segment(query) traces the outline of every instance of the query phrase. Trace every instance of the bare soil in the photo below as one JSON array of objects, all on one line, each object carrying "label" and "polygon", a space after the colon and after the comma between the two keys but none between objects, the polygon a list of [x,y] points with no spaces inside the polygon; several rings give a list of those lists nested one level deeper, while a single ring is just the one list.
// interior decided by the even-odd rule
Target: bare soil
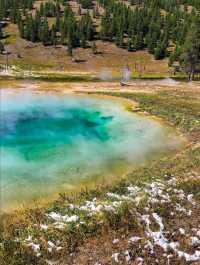
[{"label": "bare soil", "polygon": [[181,82],[175,81],[169,78],[165,78],[160,80],[137,80],[129,82],[129,86],[121,86],[120,82],[112,81],[90,82],[55,82],[41,81],[19,80],[0,80],[0,86],[6,88],[28,88],[32,89],[37,88],[37,90],[55,91],[65,93],[73,92],[77,93],[87,92],[85,93],[94,92],[128,92],[155,93],[159,92],[170,91],[178,97],[179,95],[183,96],[184,95],[189,98],[198,101],[200,98],[200,81],[188,82]]},{"label": "bare soil", "polygon": [[[45,70],[59,71],[60,72],[89,73],[94,74],[108,78],[117,75],[121,72],[122,68],[128,65],[133,73],[142,74],[140,75],[148,74],[165,76],[169,74],[168,64],[167,60],[156,61],[148,52],[144,51],[130,52],[122,48],[118,48],[115,44],[108,42],[96,41],[98,52],[98,54],[93,54],[91,47],[85,48],[87,49],[79,48],[75,49],[73,53],[74,60],[69,56],[67,54],[67,47],[60,45],[56,47],[50,46],[44,46],[40,43],[33,43],[20,38],[17,26],[13,24],[9,24],[5,29],[9,36],[6,40],[6,49],[11,53],[9,56],[9,65],[17,65],[23,68],[29,69],[33,68]],[[0,64],[5,65],[6,61],[6,55],[0,55]]]}]

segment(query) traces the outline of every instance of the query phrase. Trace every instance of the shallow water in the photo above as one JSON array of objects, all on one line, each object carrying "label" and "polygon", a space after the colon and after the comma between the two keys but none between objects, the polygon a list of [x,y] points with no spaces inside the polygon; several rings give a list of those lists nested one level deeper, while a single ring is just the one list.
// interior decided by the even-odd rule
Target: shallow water
[{"label": "shallow water", "polygon": [[36,199],[46,198],[51,199],[54,194],[78,187],[82,183],[110,180],[113,176],[118,177],[127,172],[130,168],[146,161],[149,157],[168,150],[178,148],[180,142],[176,135],[163,127],[157,122],[140,115],[131,113],[119,102],[109,99],[96,98],[89,96],[45,94],[25,90],[18,92],[1,89],[1,119],[0,126],[1,148],[1,194],[2,208],[7,209],[11,207],[17,207],[23,204],[29,203]]}]

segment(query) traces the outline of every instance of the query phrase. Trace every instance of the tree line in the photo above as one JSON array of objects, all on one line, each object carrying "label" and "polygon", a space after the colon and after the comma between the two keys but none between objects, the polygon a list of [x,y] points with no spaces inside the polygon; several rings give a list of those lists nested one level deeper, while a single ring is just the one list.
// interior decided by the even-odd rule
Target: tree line
[{"label": "tree line", "polygon": [[[176,62],[190,74],[190,79],[199,68],[200,37],[199,35],[200,7],[200,0],[128,0],[128,5],[122,1],[110,0],[97,0],[98,5],[104,9],[104,14],[100,17],[97,6],[92,0],[77,0],[81,7],[88,11],[78,19],[69,5],[67,0],[50,0],[41,4],[39,8],[33,12],[34,0],[0,0],[0,20],[8,18],[14,23],[18,24],[19,30],[21,37],[33,42],[41,42],[45,45],[53,45],[62,44],[67,46],[68,53],[72,55],[73,48],[80,47],[86,48],[89,42],[98,39],[113,42],[120,47],[132,51],[147,49],[158,60],[169,57],[169,64],[172,65]],[[93,18],[99,17],[101,21],[100,27],[100,31],[96,32]],[[0,27],[0,39],[3,31]],[[54,22],[49,23],[51,18]]]},{"label": "tree line", "polygon": [[[41,3],[40,8],[36,10],[34,16],[31,11],[33,7],[33,0],[21,0],[20,3],[15,0],[12,3],[12,7],[9,13],[6,12],[7,9],[5,8],[3,13],[2,18],[9,17],[13,23],[17,23],[18,25],[20,36],[25,39],[34,42],[41,42],[45,45],[55,45],[60,44],[67,45],[69,54],[72,55],[72,49],[79,46],[84,48],[87,47],[87,42],[93,39],[94,35],[94,31],[93,22],[89,12],[82,16],[80,20],[77,22],[75,15],[69,5],[64,0],[60,1],[50,1],[43,3]],[[48,19],[48,18],[53,17],[55,21],[50,27]],[[5,0],[0,0],[4,4]],[[64,5],[64,11],[62,7],[63,7]]]},{"label": "tree line", "polygon": [[101,39],[115,42],[117,46],[133,51],[147,49],[157,60],[169,57],[169,64],[172,65],[176,62],[179,63],[179,69],[182,69],[189,73],[189,78],[193,78],[195,72],[200,71],[200,17],[199,13],[200,9],[200,1],[192,0],[129,0],[130,4],[129,7],[122,2],[111,0],[98,0],[100,4],[104,7],[105,11],[102,21],[100,36]]}]

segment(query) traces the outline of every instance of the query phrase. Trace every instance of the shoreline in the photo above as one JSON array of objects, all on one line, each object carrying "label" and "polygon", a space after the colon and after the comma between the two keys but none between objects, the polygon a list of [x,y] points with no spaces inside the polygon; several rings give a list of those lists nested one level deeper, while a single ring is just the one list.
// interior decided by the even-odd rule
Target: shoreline
[{"label": "shoreline", "polygon": [[[90,95],[89,96],[103,100],[103,99],[110,100],[119,104],[127,111],[139,115],[148,119],[153,120],[159,123],[166,130],[174,133],[174,137],[178,137],[181,146],[175,151],[175,150],[162,151],[162,152],[155,155],[154,160],[156,156],[160,157],[164,156],[167,154],[180,152],[184,147],[186,145],[187,141],[186,137],[170,124],[166,121],[159,117],[146,113],[141,110],[136,112],[133,110],[138,109],[139,103],[130,99],[117,96],[102,94],[98,94],[98,92],[92,91],[74,91],[73,89],[63,88],[60,90],[47,87],[48,83],[44,83],[45,87],[39,86],[31,86],[30,91],[37,93],[59,93],[61,97],[67,94],[74,94],[82,97]],[[101,187],[103,184],[103,180],[104,178],[100,180],[95,179],[91,181],[89,177],[89,179],[80,183],[68,189],[56,191],[51,196],[50,200],[48,196],[36,199],[26,203],[23,205],[18,207],[12,206],[7,209],[4,209],[3,214],[11,214],[16,211],[18,212],[22,212],[28,209],[33,209],[38,207],[42,208],[47,206],[52,203],[59,198],[59,194],[63,192],[64,193],[70,196],[75,192],[75,194],[79,194],[83,190],[94,189],[100,185]],[[113,185],[123,179],[125,179],[128,174],[135,169],[140,167],[144,165],[144,162],[140,165],[136,166],[128,166],[124,169],[122,174],[113,173],[112,178],[110,174],[110,180],[104,183],[104,185]],[[19,87],[11,88],[10,87],[7,89],[14,89],[14,92],[24,88],[23,85],[20,89]],[[152,159],[147,159],[145,165],[149,163]]]},{"label": "shoreline", "polygon": [[[120,76],[111,78],[109,79],[103,79],[95,75],[89,73],[87,74],[69,74],[61,73],[57,74],[53,73],[52,74],[42,75],[44,74],[26,75],[8,75],[0,74],[0,80],[15,80],[13,79],[20,80],[39,81],[60,82],[112,82],[118,82],[122,81]],[[161,81],[166,79],[170,79],[175,81],[179,81],[187,83],[194,82],[198,82],[200,81],[200,77],[196,77],[194,80],[190,81],[189,82],[187,76],[180,76],[162,75],[164,76],[158,75],[153,75],[149,74],[151,75],[138,76],[134,76],[127,82],[142,81]]]},{"label": "shoreline", "polygon": [[[46,80],[40,79],[35,79],[30,77],[26,77],[21,79],[14,76],[8,78],[0,75],[0,83],[10,83],[15,82],[15,84],[19,83],[24,84],[28,83],[37,84],[38,81],[42,84],[49,84],[53,88],[56,84],[60,84],[60,88],[61,87],[68,85],[72,87],[77,86],[82,92],[81,86],[85,91],[85,88],[91,88],[95,89],[94,85],[100,90],[101,85],[105,89],[109,91],[115,89],[123,91],[132,91],[134,87],[135,90],[138,86],[138,91],[140,87],[147,85],[150,87],[155,86],[153,91],[157,91],[156,86],[163,88],[176,88],[180,87],[188,86],[192,88],[200,88],[200,80],[190,81],[190,82],[169,77],[157,78],[153,79],[149,78],[139,79],[131,79],[128,86],[121,86],[120,83],[121,79],[104,80],[98,79],[86,79],[80,80],[75,78],[79,76],[71,76],[75,79],[73,81],[66,79],[62,79],[50,78]],[[78,90],[76,87],[74,90]]]},{"label": "shoreline", "polygon": [[[150,216],[151,220],[155,213],[163,222],[165,229],[163,233],[170,236],[174,234],[173,241],[169,238],[169,242],[179,241],[181,253],[193,256],[197,248],[191,246],[189,239],[195,234],[192,228],[199,228],[199,207],[200,193],[199,156],[200,152],[199,143],[199,106],[200,90],[197,84],[184,84],[166,85],[156,82],[137,82],[130,90],[121,91],[118,83],[95,83],[91,84],[81,83],[51,83],[43,82],[43,89],[45,93],[53,88],[59,92],[68,93],[69,91],[91,93],[106,93],[138,102],[140,109],[149,115],[165,121],[187,138],[189,144],[178,152],[155,159],[147,164],[135,169],[119,181],[111,182],[111,185],[98,185],[90,189],[83,189],[78,193],[69,195],[62,194],[54,201],[48,203],[41,207],[23,209],[1,216],[1,231],[3,260],[8,261],[8,257],[12,257],[10,261],[25,261],[28,265],[32,259],[35,264],[46,264],[46,260],[55,261],[54,256],[59,264],[88,264],[87,260],[95,263],[98,256],[98,261],[108,264],[112,261],[112,253],[125,253],[131,235],[136,235],[142,238],[142,246],[133,243],[134,251],[141,253],[145,248],[145,244],[149,242],[144,221],[137,216]],[[180,228],[185,228],[188,235],[186,245],[179,236]],[[178,264],[186,264],[184,259],[172,252],[174,262]],[[143,258],[153,264],[155,257],[151,257],[148,251],[144,251]],[[16,87],[20,87],[23,83],[23,88],[27,88],[27,82],[15,82]],[[48,242],[55,244],[55,248],[50,254]],[[119,238],[119,247],[112,243],[114,238]],[[163,256],[159,256],[160,250],[156,257],[163,263]],[[157,248],[154,238],[150,238],[153,246]],[[152,223],[152,231],[156,231],[157,226]],[[38,82],[30,82],[32,89]],[[91,248],[95,252],[95,256],[91,256]],[[69,84],[70,89],[62,89]],[[6,82],[9,88],[13,83]],[[58,234],[60,244],[56,241]],[[133,196],[127,190],[133,191]],[[32,246],[38,246],[36,251]],[[85,257],[85,262],[82,262],[82,257]],[[105,247],[109,252],[105,254]],[[157,191],[161,192],[162,199]],[[95,250],[100,248],[100,253]],[[122,204],[118,204],[122,200]]]},{"label": "shoreline", "polygon": [[[55,81],[64,82],[79,82],[77,81],[84,82],[120,82],[122,78],[122,73],[113,71],[108,68],[104,68],[94,71],[73,71],[67,70],[69,71],[51,70],[31,70],[27,69],[21,70],[15,67],[16,66],[11,66],[8,70],[4,69],[4,70],[0,68],[0,80],[2,79],[13,80],[11,79],[22,80],[35,80],[57,82]],[[176,81],[189,82],[187,74],[179,72],[175,75],[169,72],[165,73],[153,72],[142,73],[132,72],[130,78],[130,82],[134,81],[143,80],[149,81],[154,80],[154,81],[158,80],[169,79]],[[196,74],[193,82],[197,82],[200,81],[200,75]],[[106,72],[107,70],[109,74],[104,76],[102,73]]]}]

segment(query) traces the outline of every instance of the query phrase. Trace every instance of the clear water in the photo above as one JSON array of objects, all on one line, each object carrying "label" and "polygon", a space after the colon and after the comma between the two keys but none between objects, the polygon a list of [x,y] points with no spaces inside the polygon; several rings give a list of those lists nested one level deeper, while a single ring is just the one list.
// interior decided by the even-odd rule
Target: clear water
[{"label": "clear water", "polygon": [[157,122],[129,112],[118,102],[112,100],[95,98],[90,96],[60,95],[36,93],[29,91],[14,92],[10,90],[1,90],[1,118],[0,127],[1,149],[1,194],[2,208],[17,207],[23,204],[30,203],[35,199],[44,198],[51,199],[55,193],[72,189],[82,183],[104,179],[105,181],[115,175],[116,177],[125,172],[131,167],[144,162],[149,156],[178,146],[179,142],[177,138]]}]

